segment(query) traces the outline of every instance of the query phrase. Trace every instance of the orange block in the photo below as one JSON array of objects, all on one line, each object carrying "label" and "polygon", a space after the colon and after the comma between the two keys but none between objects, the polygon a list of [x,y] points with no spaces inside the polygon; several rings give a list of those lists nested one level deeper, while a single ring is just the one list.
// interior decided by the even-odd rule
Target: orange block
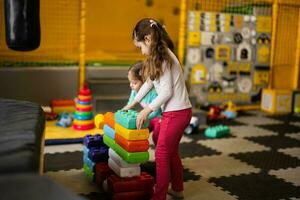
[{"label": "orange block", "polygon": [[106,112],[104,115],[104,122],[110,126],[110,127],[114,129],[115,125],[114,114],[113,112]]},{"label": "orange block", "polygon": [[75,106],[75,104],[74,100],[64,99],[56,99],[51,101],[51,105],[52,107],[61,106]]},{"label": "orange block", "polygon": [[121,136],[117,133],[115,135],[115,140],[117,144],[118,144],[128,152],[144,152],[148,150],[149,148],[149,141],[147,140],[127,140]]}]

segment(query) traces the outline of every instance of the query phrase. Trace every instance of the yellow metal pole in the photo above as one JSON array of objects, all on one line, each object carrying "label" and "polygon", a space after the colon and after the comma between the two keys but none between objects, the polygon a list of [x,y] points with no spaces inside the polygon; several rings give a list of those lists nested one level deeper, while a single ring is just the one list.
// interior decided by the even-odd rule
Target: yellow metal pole
[{"label": "yellow metal pole", "polygon": [[297,38],[297,43],[295,55],[294,77],[293,82],[293,88],[294,90],[298,89],[299,85],[299,67],[300,61],[299,57],[300,53],[300,8],[298,8],[298,21]]},{"label": "yellow metal pole", "polygon": [[183,65],[184,53],[185,45],[185,41],[186,23],[186,0],[181,0],[180,11],[180,18],[179,33],[179,37],[178,52],[178,56],[179,60]]},{"label": "yellow metal pole", "polygon": [[276,32],[277,26],[278,8],[278,0],[274,0],[272,6],[272,26],[271,47],[270,64],[270,73],[269,84],[268,88],[271,89],[273,89],[273,84],[274,86],[273,79],[274,69],[274,65],[275,59],[274,61],[275,54],[275,50]]},{"label": "yellow metal pole", "polygon": [[80,5],[80,32],[79,43],[80,41],[79,48],[79,89],[82,89],[84,85],[85,81],[85,39],[86,35],[85,34],[86,16],[86,0],[81,0]]}]

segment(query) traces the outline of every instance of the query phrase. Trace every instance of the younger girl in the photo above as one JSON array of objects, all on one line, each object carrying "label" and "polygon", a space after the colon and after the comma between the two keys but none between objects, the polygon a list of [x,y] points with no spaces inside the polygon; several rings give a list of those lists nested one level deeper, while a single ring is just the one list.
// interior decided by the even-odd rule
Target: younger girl
[{"label": "younger girl", "polygon": [[[130,88],[132,89],[127,105],[130,105],[134,100],[143,83],[142,72],[143,64],[144,66],[143,62],[138,62],[129,68],[128,73],[128,79],[130,83]],[[150,120],[149,127],[150,131],[153,131],[153,136],[158,135],[160,123],[161,114],[161,110],[159,107],[158,109],[150,113],[148,117]],[[148,106],[157,96],[157,94],[154,88],[148,92],[140,102],[140,105],[144,108]],[[153,140],[156,145],[156,143],[157,137],[153,137]]]},{"label": "younger girl", "polygon": [[185,85],[182,68],[177,58],[169,48],[165,38],[167,33],[161,25],[153,19],[146,18],[139,21],[136,25],[133,31],[133,39],[135,46],[141,49],[142,54],[146,56],[142,75],[145,81],[133,101],[123,109],[130,109],[137,105],[148,92],[154,87],[157,91],[158,95],[151,103],[140,112],[137,118],[137,127],[140,128],[147,118],[150,113],[155,110],[161,108],[163,112],[158,137],[155,154],[156,166],[156,182],[153,200],[166,199],[166,194],[168,190],[169,182],[171,182],[171,188],[169,192],[172,196],[183,198],[183,169],[179,153],[179,143],[185,128],[187,127],[190,121],[192,113],[191,109],[191,105]]}]

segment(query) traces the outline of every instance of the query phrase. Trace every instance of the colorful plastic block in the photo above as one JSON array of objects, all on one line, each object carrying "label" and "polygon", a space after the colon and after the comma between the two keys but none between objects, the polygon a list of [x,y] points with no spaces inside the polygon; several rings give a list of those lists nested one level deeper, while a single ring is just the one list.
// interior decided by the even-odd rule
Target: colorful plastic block
[{"label": "colorful plastic block", "polygon": [[85,146],[83,148],[83,156],[88,156],[89,149]]},{"label": "colorful plastic block", "polygon": [[104,119],[104,115],[102,114],[97,114],[94,119],[94,121],[96,128],[101,129],[103,129],[104,123],[105,125]]},{"label": "colorful plastic block", "polygon": [[101,187],[102,187],[103,181],[106,180],[109,176],[114,174],[114,172],[109,168],[108,163],[104,162],[100,162],[102,163],[96,163],[95,170],[95,177],[96,181],[95,179],[97,185]]},{"label": "colorful plastic block", "polygon": [[111,175],[107,180],[108,187],[108,191],[112,193],[119,193],[135,191],[146,191],[150,193],[154,192],[153,191],[154,182],[154,178],[152,176],[145,172],[142,172],[140,176],[133,177],[129,178],[123,178],[119,177],[116,175]]},{"label": "colorful plastic block", "polygon": [[93,172],[95,171],[95,167],[96,163],[94,162],[89,158],[87,157],[89,156],[84,155],[83,158],[83,163],[87,165],[89,169]]},{"label": "colorful plastic block", "polygon": [[108,147],[107,147],[102,146],[102,147],[98,148],[100,147],[93,147],[89,150],[88,157],[89,158],[94,162],[96,163],[101,162],[107,162],[108,158]]},{"label": "colorful plastic block", "polygon": [[223,137],[229,135],[230,131],[229,127],[227,126],[221,125],[217,125],[219,126],[214,126],[206,129],[205,132],[205,136],[211,138],[218,138]]},{"label": "colorful plastic block", "polygon": [[142,152],[130,153],[124,150],[122,147],[115,143],[115,141],[108,137],[109,136],[104,135],[104,143],[108,145],[111,148],[121,157],[127,162],[133,164],[139,163],[143,163],[147,161],[148,161],[149,157],[149,152]]},{"label": "colorful plastic block", "polygon": [[88,148],[96,147],[100,147],[104,145],[103,140],[103,136],[99,135],[101,134],[91,135],[89,134],[85,136],[83,142],[84,146],[86,146]]},{"label": "colorful plastic block", "polygon": [[115,134],[115,142],[118,144],[128,152],[143,152],[148,150],[149,148],[149,141],[147,140],[128,140],[124,138],[120,135],[119,134]]},{"label": "colorful plastic block", "polygon": [[115,139],[115,130],[110,127],[110,126],[106,124],[103,126],[103,130],[105,134],[106,135],[113,139]]},{"label": "colorful plastic block", "polygon": [[117,123],[115,125],[115,132],[120,135],[124,138],[128,140],[147,140],[149,136],[149,131],[148,129],[144,129],[136,130],[128,129]]},{"label": "colorful plastic block", "polygon": [[104,115],[104,120],[105,124],[107,124],[112,128],[114,129],[115,125],[114,113],[110,112],[106,112]]},{"label": "colorful plastic block", "polygon": [[118,166],[126,168],[127,167],[138,167],[141,165],[139,164],[130,164],[125,161],[111,148],[109,148],[109,158],[113,160]]},{"label": "colorful plastic block", "polygon": [[110,158],[108,160],[108,164],[111,169],[120,177],[132,177],[140,175],[141,171],[141,170],[140,166],[132,167],[127,167],[125,168],[120,166],[116,163]]},{"label": "colorful plastic block", "polygon": [[[115,114],[115,119],[116,123],[117,123],[128,129],[137,129],[136,124],[136,120],[138,113],[136,111],[132,110],[125,111],[123,110],[118,110]],[[142,128],[147,128],[149,125],[149,120],[145,120],[147,121],[143,124]]]},{"label": "colorful plastic block", "polygon": [[103,138],[104,143],[110,148],[114,149],[115,145],[115,140],[114,140],[108,136],[104,133]]},{"label": "colorful plastic block", "polygon": [[85,173],[89,178],[91,181],[94,181],[95,176],[94,178],[94,173],[85,163],[83,166],[83,169]]}]

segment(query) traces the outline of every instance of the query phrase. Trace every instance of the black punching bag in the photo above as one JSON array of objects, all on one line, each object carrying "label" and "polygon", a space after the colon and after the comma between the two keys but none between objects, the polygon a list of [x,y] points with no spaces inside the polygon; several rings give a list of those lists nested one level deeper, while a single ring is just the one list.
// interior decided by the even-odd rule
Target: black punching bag
[{"label": "black punching bag", "polygon": [[11,49],[19,51],[28,51],[33,50],[39,47],[40,43],[40,31],[39,8],[39,0],[4,0],[5,17],[6,39],[7,46]]}]

